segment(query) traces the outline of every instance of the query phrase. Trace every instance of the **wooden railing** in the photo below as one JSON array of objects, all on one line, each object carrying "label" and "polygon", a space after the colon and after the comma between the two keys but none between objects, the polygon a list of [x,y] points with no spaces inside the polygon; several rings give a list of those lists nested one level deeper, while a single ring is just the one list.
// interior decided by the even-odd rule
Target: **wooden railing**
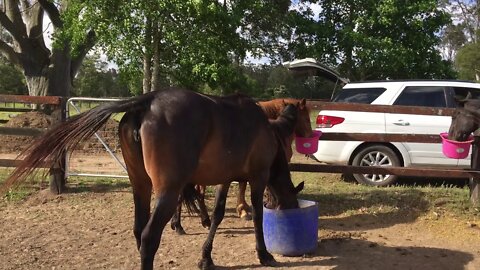
[{"label": "wooden railing", "polygon": [[[420,175],[428,177],[469,178],[470,178],[470,198],[473,203],[480,203],[480,163],[479,144],[480,140],[476,139],[472,151],[472,163],[471,168],[467,169],[455,168],[397,167],[365,166],[338,165],[324,164],[313,164],[293,163],[289,166],[292,171],[313,172],[342,173],[353,174],[357,173],[364,174],[386,174],[404,176],[416,176]],[[334,103],[314,101],[310,101],[306,104],[312,109],[319,110],[332,110],[374,112],[406,114],[434,115],[441,116],[451,116],[455,110],[450,108],[435,108],[403,106],[378,105],[343,103]],[[323,132],[320,141],[327,141],[331,140],[338,141],[356,141],[379,142],[407,142],[430,143],[440,143],[441,141],[439,134],[386,134],[364,133],[335,133]]]}]

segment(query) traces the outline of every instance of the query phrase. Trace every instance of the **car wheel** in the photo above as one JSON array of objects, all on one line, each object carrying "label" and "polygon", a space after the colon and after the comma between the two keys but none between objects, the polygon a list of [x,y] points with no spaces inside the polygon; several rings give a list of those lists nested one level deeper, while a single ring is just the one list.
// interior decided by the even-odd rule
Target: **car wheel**
[{"label": "car wheel", "polygon": [[[399,158],[394,151],[390,148],[386,146],[382,145],[372,145],[367,147],[366,147],[357,153],[353,159],[352,165],[357,166],[389,166],[396,167],[400,166],[400,162]],[[359,183],[374,186],[387,186],[392,184],[396,182],[399,176],[393,175],[367,174],[354,174],[353,176]]]}]

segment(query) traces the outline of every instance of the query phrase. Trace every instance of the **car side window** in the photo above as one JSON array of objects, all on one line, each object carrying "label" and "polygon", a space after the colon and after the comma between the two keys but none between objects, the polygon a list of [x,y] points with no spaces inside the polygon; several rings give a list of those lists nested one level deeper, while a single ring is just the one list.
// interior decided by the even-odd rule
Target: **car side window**
[{"label": "car side window", "polygon": [[332,100],[332,102],[354,103],[358,103],[369,104],[379,97],[386,89],[384,88],[343,88]]},{"label": "car side window", "polygon": [[461,100],[466,98],[469,93],[471,94],[472,98],[477,99],[479,99],[480,97],[480,89],[476,88],[462,87],[452,87],[454,91],[455,98]]},{"label": "car side window", "polygon": [[446,103],[445,88],[440,86],[410,86],[405,88],[397,99],[394,103],[394,105],[414,106],[435,107],[447,107]]}]

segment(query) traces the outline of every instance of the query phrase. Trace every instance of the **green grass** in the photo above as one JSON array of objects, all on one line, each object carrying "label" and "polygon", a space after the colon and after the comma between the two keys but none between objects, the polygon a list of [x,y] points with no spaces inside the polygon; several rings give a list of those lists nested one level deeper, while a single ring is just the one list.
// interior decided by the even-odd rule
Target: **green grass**
[{"label": "green grass", "polygon": [[[363,217],[367,216],[385,220],[403,218],[401,219],[413,220],[420,217],[437,216],[445,216],[468,221],[469,220],[480,219],[480,205],[473,206],[469,199],[469,191],[468,186],[457,186],[435,182],[418,184],[410,184],[408,179],[401,184],[396,186],[380,188],[350,183],[342,181],[338,175],[334,174],[291,172],[295,184],[305,181],[305,188],[298,197],[319,202],[320,216]],[[69,193],[80,193],[87,192],[100,193],[109,192],[130,187],[128,179],[122,178],[88,177],[70,177],[67,184]],[[42,180],[39,176],[15,189],[10,190],[7,194],[2,195],[3,200],[7,202],[14,202],[23,200],[33,193],[48,187],[48,180]],[[10,170],[0,169],[0,183],[4,181]],[[214,196],[214,188],[210,186],[207,190],[207,196]],[[232,189],[236,191],[236,185],[232,185]]]},{"label": "green grass", "polygon": [[469,198],[469,191],[468,186],[456,186],[445,184],[438,185],[438,181],[431,181],[431,183],[413,184],[409,183],[410,180],[404,180],[405,184],[381,188],[362,185],[342,181],[338,175],[327,174],[292,172],[295,183],[305,181],[305,188],[301,196],[302,198],[319,202],[321,215],[329,216],[342,215],[372,215],[388,217],[398,217],[406,215],[423,216],[433,214],[463,219],[480,218],[480,205],[473,206]]}]

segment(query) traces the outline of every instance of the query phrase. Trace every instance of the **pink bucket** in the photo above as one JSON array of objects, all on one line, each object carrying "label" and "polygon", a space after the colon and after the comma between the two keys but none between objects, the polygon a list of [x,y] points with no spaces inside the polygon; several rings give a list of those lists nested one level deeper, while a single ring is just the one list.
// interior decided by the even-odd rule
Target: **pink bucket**
[{"label": "pink bucket", "polygon": [[442,139],[442,151],[445,156],[450,158],[457,159],[463,159],[468,157],[470,150],[471,144],[473,141],[473,137],[470,137],[468,141],[463,141],[463,142],[451,140],[448,139],[448,133],[446,132],[442,132],[444,133],[440,133],[440,135]]},{"label": "pink bucket", "polygon": [[301,153],[302,154],[312,154],[316,152],[318,148],[318,144],[319,138],[323,132],[314,130],[312,136],[308,138],[304,137],[300,137],[296,136],[295,139],[295,144],[297,152]]}]

